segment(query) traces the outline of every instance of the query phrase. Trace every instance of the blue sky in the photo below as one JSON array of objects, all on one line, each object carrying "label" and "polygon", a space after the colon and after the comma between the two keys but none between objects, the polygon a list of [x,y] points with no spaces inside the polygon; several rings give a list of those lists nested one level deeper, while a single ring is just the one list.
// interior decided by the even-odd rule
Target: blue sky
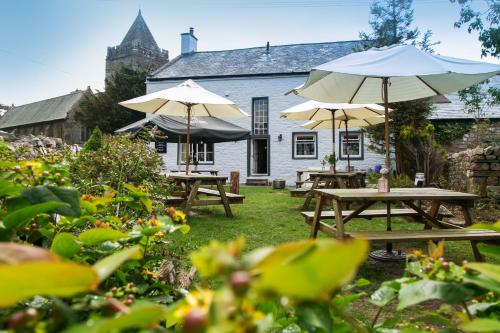
[{"label": "blue sky", "polygon": [[[180,1],[165,0],[0,0],[0,103],[18,105],[56,96],[89,86],[95,89],[103,89],[106,48],[120,43],[140,8],[149,27],[160,47],[169,50],[171,59],[179,54],[180,34],[193,25],[198,40],[198,50],[213,50],[264,46],[268,40],[272,45],[357,39],[359,30],[368,30],[369,6],[370,0],[187,0]],[[446,0],[414,0],[415,23],[422,30],[431,29],[434,33],[434,39],[442,42],[436,48],[437,52],[445,55],[480,60],[480,46],[475,35],[468,35],[465,29],[454,29],[453,24],[459,15],[458,6]],[[483,1],[477,0],[473,3],[480,9]],[[492,62],[500,63],[499,59],[483,59]]]}]

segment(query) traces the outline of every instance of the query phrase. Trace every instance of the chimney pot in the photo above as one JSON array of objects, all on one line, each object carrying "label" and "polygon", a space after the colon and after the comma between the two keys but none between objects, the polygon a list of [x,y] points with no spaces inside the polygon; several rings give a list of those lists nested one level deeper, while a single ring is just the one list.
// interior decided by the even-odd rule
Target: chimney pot
[{"label": "chimney pot", "polygon": [[270,49],[270,45],[269,40],[266,45],[266,53],[269,54]]},{"label": "chimney pot", "polygon": [[192,27],[189,28],[189,33],[192,35],[194,35],[194,28]]}]

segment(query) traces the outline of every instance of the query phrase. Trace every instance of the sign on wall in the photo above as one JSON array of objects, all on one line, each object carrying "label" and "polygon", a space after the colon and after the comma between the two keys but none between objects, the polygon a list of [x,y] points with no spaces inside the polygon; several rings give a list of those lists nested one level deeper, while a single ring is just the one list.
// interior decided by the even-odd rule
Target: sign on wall
[{"label": "sign on wall", "polygon": [[165,141],[155,141],[155,148],[157,152],[158,153],[162,154],[166,154],[167,152],[167,142]]}]

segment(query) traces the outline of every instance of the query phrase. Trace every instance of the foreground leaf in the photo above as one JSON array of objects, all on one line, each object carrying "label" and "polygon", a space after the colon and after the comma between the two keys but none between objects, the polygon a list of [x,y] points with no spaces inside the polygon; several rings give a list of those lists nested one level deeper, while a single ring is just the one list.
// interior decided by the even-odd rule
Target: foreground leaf
[{"label": "foreground leaf", "polygon": [[500,261],[500,246],[496,245],[484,244],[478,244],[479,251],[483,254],[484,254],[488,255],[497,260]]},{"label": "foreground leaf", "polygon": [[105,318],[89,320],[87,323],[76,326],[65,331],[67,333],[98,333],[119,332],[131,330],[137,330],[150,328],[166,317],[167,313],[166,307],[161,305],[144,302],[143,303],[139,303],[130,308],[130,312],[126,314],[121,314],[113,318],[107,319]]},{"label": "foreground leaf", "polygon": [[419,281],[402,285],[399,294],[399,299],[398,310],[432,299],[437,299],[449,304],[456,304],[465,301],[473,295],[473,291],[463,286],[458,284],[439,281],[426,280]]},{"label": "foreground leaf", "polygon": [[482,318],[478,318],[466,323],[459,326],[459,328],[467,332],[499,332],[500,330],[500,321],[493,319]]},{"label": "foreground leaf", "polygon": [[38,261],[58,261],[59,259],[54,254],[47,250],[43,248],[8,242],[10,243],[0,243],[0,264],[15,264],[23,262]]},{"label": "foreground leaf", "polygon": [[113,229],[105,228],[94,228],[86,231],[80,234],[78,238],[83,244],[88,245],[97,245],[106,241],[115,241],[127,237],[127,235],[123,233]]},{"label": "foreground leaf", "polygon": [[80,198],[78,190],[71,188],[63,188],[52,186],[34,186],[22,191],[22,195],[33,203],[36,204],[50,201],[54,201],[67,203],[70,207],[61,207],[58,211],[61,215],[78,217],[80,214]]},{"label": "foreground leaf", "polygon": [[140,246],[135,246],[130,248],[129,248],[113,254],[100,260],[93,265],[93,268],[99,277],[99,282],[101,282],[108,277],[119,267],[126,261],[130,259],[141,259],[142,257],[141,250]]},{"label": "foreground leaf", "polygon": [[77,240],[76,236],[65,232],[63,232],[56,235],[54,239],[51,247],[51,251],[65,258],[70,258],[79,252],[81,247],[79,242]]},{"label": "foreground leaf", "polygon": [[20,193],[23,188],[22,186],[13,183],[4,179],[0,179],[0,197],[10,196],[14,196],[20,194]]},{"label": "foreground leaf", "polygon": [[31,219],[40,214],[45,213],[59,209],[65,207],[69,207],[69,205],[65,203],[61,202],[57,202],[51,201],[52,202],[47,202],[33,205],[14,211],[5,216],[3,220],[5,227],[10,229],[17,228],[21,227],[28,223]]},{"label": "foreground leaf", "polygon": [[346,242],[339,242],[332,240],[308,240],[283,245],[278,247],[260,263],[256,265],[253,271],[258,277],[255,284],[256,288],[263,292],[267,292],[309,300],[321,298],[342,286],[352,279],[361,263],[365,260],[368,248],[368,242],[361,240],[354,240]]},{"label": "foreground leaf", "polygon": [[38,295],[68,297],[79,293],[92,291],[97,287],[98,279],[97,275],[91,267],[70,262],[28,262],[24,263],[11,265],[0,265],[0,307],[6,307],[11,306],[24,299]]},{"label": "foreground leaf", "polygon": [[477,263],[468,263],[466,267],[471,268],[479,272],[492,279],[498,283],[500,283],[500,265],[491,264],[487,263],[479,263],[475,262]]}]

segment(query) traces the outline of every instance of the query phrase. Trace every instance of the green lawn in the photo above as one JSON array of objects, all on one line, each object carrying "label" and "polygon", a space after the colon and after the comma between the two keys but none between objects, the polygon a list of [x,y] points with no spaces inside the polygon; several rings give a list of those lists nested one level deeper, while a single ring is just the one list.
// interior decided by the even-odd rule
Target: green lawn
[{"label": "green lawn", "polygon": [[[212,239],[227,241],[243,235],[247,242],[246,250],[308,238],[310,227],[305,224],[300,213],[304,198],[291,198],[288,190],[276,190],[266,187],[242,187],[240,192],[246,196],[244,204],[232,205],[234,219],[227,218],[222,207],[213,207],[201,209],[196,211],[198,215],[189,219],[191,230],[188,235],[175,235],[174,240],[174,246],[178,254],[185,254],[207,244]],[[404,263],[387,263],[368,259],[360,270],[359,275],[372,281],[374,289],[384,280],[399,277],[403,274]],[[469,242],[447,242],[445,255],[448,260],[459,262],[465,259],[471,261],[473,258]],[[370,220],[353,220],[346,225],[346,230],[385,230],[385,219],[374,219]],[[422,224],[410,223],[403,219],[393,218],[393,229],[422,229]],[[426,249],[426,243],[395,244],[395,249],[402,249],[409,253],[414,248]],[[373,248],[383,248],[385,245],[377,245]]]}]

